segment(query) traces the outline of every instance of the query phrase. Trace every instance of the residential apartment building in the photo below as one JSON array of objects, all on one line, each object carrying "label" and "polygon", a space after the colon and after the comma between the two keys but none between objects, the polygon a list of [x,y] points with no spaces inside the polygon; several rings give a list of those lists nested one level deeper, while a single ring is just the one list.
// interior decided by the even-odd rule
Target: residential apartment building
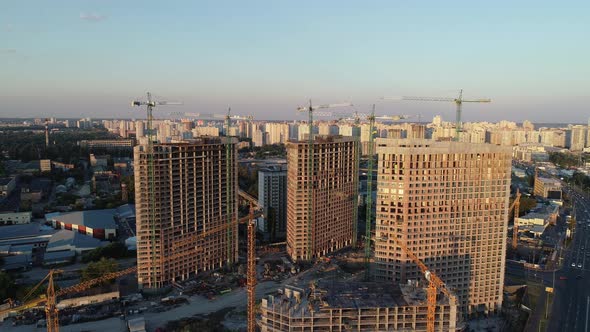
[{"label": "residential apartment building", "polygon": [[569,142],[568,146],[571,151],[582,151],[586,145],[586,133],[587,127],[580,125],[575,125],[570,128]]},{"label": "residential apartment building", "polygon": [[[150,191],[149,156],[146,146],[138,146],[134,148],[138,271],[138,282],[141,288],[157,289],[201,272],[218,268],[237,259],[237,223],[227,223],[237,219],[237,172],[236,147],[237,139],[221,137],[203,137],[189,142],[154,145],[153,163],[154,187]],[[225,143],[231,144],[228,156]],[[197,236],[196,241],[191,241]]]},{"label": "residential apartment building", "polygon": [[263,232],[269,235],[270,239],[282,238],[286,237],[287,202],[287,171],[279,165],[261,169],[258,173],[258,199],[259,205],[263,207],[264,223]]},{"label": "residential apartment building", "polygon": [[505,256],[511,169],[511,148],[502,146],[445,141],[377,139],[378,165],[375,250],[375,278],[380,281],[391,280],[402,283],[422,277],[422,273],[393,240],[401,241],[444,281],[458,298],[460,308],[466,313],[497,310],[502,305],[505,262]]},{"label": "residential apartment building", "polygon": [[[355,222],[355,198],[358,192],[358,171],[356,162],[358,147],[358,140],[352,137],[332,136],[316,136],[311,151],[311,160],[308,141],[291,142],[287,143],[287,252],[294,261],[305,260],[310,260],[352,244]],[[313,175],[309,171],[309,165],[313,165]]]}]

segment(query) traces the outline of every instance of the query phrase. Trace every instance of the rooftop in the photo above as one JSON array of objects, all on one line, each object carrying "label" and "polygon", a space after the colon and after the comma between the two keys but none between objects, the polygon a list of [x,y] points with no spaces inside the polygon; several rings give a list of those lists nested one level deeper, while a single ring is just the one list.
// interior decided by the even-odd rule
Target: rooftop
[{"label": "rooftop", "polygon": [[117,218],[121,219],[124,218],[135,217],[135,205],[133,204],[127,204],[120,206],[115,209],[116,211]]},{"label": "rooftop", "polygon": [[[337,309],[387,308],[413,306],[426,306],[426,293],[423,288],[410,285],[374,282],[336,281],[320,280],[315,290],[303,289],[291,286],[285,287],[283,294],[277,297],[270,296],[265,300],[269,307],[281,307],[281,310],[290,310],[293,315],[309,315],[311,309],[316,313],[324,308]],[[442,304],[448,304],[448,298],[438,300]]]},{"label": "rooftop", "polygon": [[396,307],[409,305],[404,297],[401,288],[388,283],[364,282],[346,282],[328,283],[320,282],[319,289],[326,292],[323,300],[332,308],[361,308],[384,307]]},{"label": "rooftop", "polygon": [[58,251],[54,252],[49,252],[45,253],[44,258],[44,262],[49,262],[58,260],[68,259],[72,259],[75,257],[76,253],[73,251]]},{"label": "rooftop", "polygon": [[545,184],[561,185],[561,183],[558,179],[548,178],[541,177],[537,177],[537,179]]},{"label": "rooftop", "polygon": [[114,217],[116,213],[116,209],[105,209],[101,210],[79,211],[63,213],[56,216],[53,216],[49,219],[69,224],[74,224],[86,226],[95,229],[113,229],[117,227]]},{"label": "rooftop", "polygon": [[2,177],[4,178],[0,178],[0,186],[2,186],[6,185],[12,181],[14,179],[10,177]]},{"label": "rooftop", "polygon": [[21,238],[30,237],[39,235],[41,231],[39,223],[30,223],[28,224],[23,224],[4,226],[0,226],[0,240],[14,239]]},{"label": "rooftop", "polygon": [[104,241],[84,235],[75,231],[65,230],[60,230],[52,236],[47,245],[47,252],[78,250],[82,251],[91,249],[108,244],[108,241]]}]

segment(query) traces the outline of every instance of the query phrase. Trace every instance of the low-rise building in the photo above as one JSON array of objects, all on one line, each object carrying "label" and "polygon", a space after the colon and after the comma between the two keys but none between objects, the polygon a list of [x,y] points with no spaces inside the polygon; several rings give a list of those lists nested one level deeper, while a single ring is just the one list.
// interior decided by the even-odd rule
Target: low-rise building
[{"label": "low-rise building", "polygon": [[[30,223],[32,218],[32,212],[0,212],[0,226],[8,225],[12,225],[25,224]],[[1,233],[2,229],[0,229]]]},{"label": "low-rise building", "polygon": [[4,198],[10,195],[12,191],[15,187],[16,185],[16,181],[14,177],[3,177],[5,178],[0,178],[0,199]]},{"label": "low-rise building", "polygon": [[0,227],[0,246],[7,245],[26,245],[28,244],[33,245],[33,251],[36,248],[45,248],[55,230],[46,229],[38,223],[27,223],[29,224],[24,224],[5,226]]},{"label": "low-rise building", "polygon": [[61,230],[53,234],[48,243],[46,249],[46,257],[47,253],[64,252],[72,252],[75,254],[81,254],[86,251],[92,250],[99,247],[109,244],[111,242],[101,240],[84,235],[80,233],[67,230]]},{"label": "low-rise building", "polygon": [[52,226],[56,229],[64,229],[74,231],[91,236],[98,239],[114,239],[117,235],[117,225],[115,220],[116,210],[114,209],[106,209],[104,210],[100,210],[80,211],[48,215],[46,215],[46,220],[52,223]]},{"label": "low-rise building", "polygon": [[561,199],[562,195],[562,190],[561,183],[558,179],[539,177],[541,176],[535,176],[534,187],[534,192],[533,190],[534,195],[546,198],[557,199],[555,198]]},{"label": "low-rise building", "polygon": [[50,159],[41,159],[40,162],[40,171],[43,172],[51,172],[52,168],[52,164]]},{"label": "low-rise building", "polygon": [[107,155],[98,155],[90,154],[90,163],[92,167],[105,167],[105,169],[108,165],[108,159],[111,158]]}]

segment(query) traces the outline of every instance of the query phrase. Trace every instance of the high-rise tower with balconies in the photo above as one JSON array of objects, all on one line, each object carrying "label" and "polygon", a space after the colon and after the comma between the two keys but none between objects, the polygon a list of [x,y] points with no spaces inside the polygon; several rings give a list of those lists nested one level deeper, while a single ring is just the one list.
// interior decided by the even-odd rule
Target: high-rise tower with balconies
[{"label": "high-rise tower with balconies", "polygon": [[[136,211],[138,284],[143,288],[158,289],[201,272],[218,268],[237,259],[237,223],[227,223],[237,219],[237,199],[236,140],[231,138],[211,137],[205,137],[184,143],[158,144],[153,145],[153,189],[150,183],[150,160],[146,145],[134,147]],[[225,143],[232,145],[228,157]],[[228,161],[233,172],[227,172]]]},{"label": "high-rise tower with balconies", "polygon": [[377,280],[393,280],[404,283],[408,280],[421,279],[422,273],[393,240],[401,241],[447,284],[448,288],[456,294],[463,312],[493,311],[502,307],[511,169],[511,148],[496,145],[455,142],[441,142],[417,139],[377,139],[378,167],[378,186],[376,213],[375,276]]}]

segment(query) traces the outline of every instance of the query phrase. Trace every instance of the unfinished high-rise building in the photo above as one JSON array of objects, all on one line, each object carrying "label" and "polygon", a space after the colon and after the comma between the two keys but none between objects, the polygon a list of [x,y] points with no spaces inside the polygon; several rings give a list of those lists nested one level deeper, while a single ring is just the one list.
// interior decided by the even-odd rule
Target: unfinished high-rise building
[{"label": "unfinished high-rise building", "polygon": [[[138,146],[134,147],[136,209],[137,227],[137,250],[138,282],[141,288],[158,289],[201,272],[218,268],[237,259],[237,223],[233,222],[237,219],[237,200],[236,139],[221,137],[204,137],[184,143],[158,144],[153,145],[153,168],[150,167],[150,157],[147,146]],[[150,172],[154,180],[150,182]]]},{"label": "unfinished high-rise building", "polygon": [[355,217],[355,198],[358,192],[358,171],[356,162],[358,147],[358,140],[352,137],[332,136],[316,136],[313,142],[310,156],[309,143],[304,141],[287,143],[287,251],[293,261],[306,260],[311,260],[339,249],[351,244],[353,240]]},{"label": "unfinished high-rise building", "polygon": [[511,166],[511,148],[501,146],[455,142],[440,142],[418,139],[377,139],[378,167],[378,185],[376,215],[375,270],[376,280],[394,280],[402,283],[420,276],[421,272],[393,240],[401,241],[447,284],[448,288],[458,297],[460,307],[465,314],[480,311],[493,311],[500,308],[502,302],[504,277]]},{"label": "unfinished high-rise building", "polygon": [[[402,285],[385,283],[340,281],[322,281],[306,289],[290,286],[285,287],[278,296],[269,295],[261,300],[261,318],[259,324],[262,332],[299,331],[329,332],[338,331],[418,331],[427,332],[427,316],[428,310],[425,290],[414,283]],[[463,330],[463,324],[457,320],[457,305],[445,297],[439,297],[436,304],[434,326],[436,331],[455,332]]]}]

